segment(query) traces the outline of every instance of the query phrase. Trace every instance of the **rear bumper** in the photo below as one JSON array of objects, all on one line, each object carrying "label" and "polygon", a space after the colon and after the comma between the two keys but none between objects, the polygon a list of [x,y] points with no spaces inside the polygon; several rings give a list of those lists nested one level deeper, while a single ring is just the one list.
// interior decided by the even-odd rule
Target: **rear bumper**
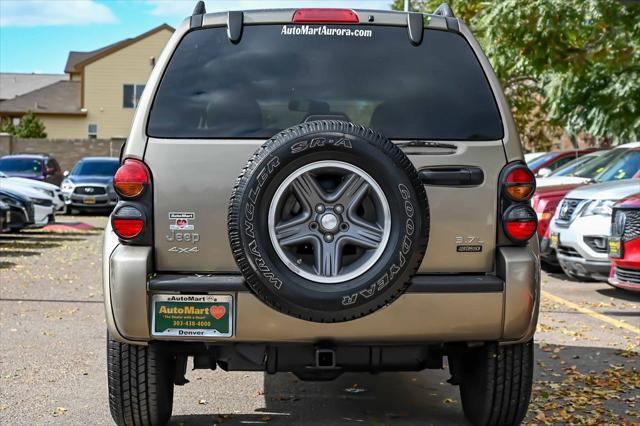
[{"label": "rear bumper", "polygon": [[[285,315],[270,308],[252,294],[238,275],[156,275],[151,281],[147,278],[152,271],[152,249],[148,247],[123,246],[111,240],[106,231],[103,275],[107,323],[111,335],[118,340],[135,344],[144,344],[151,340],[193,341],[200,342],[261,342],[310,343],[324,341],[343,343],[376,342],[381,343],[487,341],[517,342],[530,339],[534,332],[537,319],[539,296],[539,262],[533,249],[526,247],[506,247],[497,249],[497,276],[480,275],[444,276],[419,275],[415,277],[408,291],[390,305],[365,317],[348,322],[329,324],[309,322]],[[231,294],[236,304],[234,335],[230,338],[210,337],[151,337],[150,332],[150,301],[152,293],[173,294],[180,293],[196,293]]]}]

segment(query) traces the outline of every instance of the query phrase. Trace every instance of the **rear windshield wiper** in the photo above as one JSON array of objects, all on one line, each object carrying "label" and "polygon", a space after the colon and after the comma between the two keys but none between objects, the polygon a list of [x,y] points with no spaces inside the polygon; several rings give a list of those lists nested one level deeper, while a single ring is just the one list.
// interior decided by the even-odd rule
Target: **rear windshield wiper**
[{"label": "rear windshield wiper", "polygon": [[430,141],[417,140],[408,141],[400,142],[396,143],[396,145],[401,148],[410,147],[438,148],[457,150],[457,146],[452,144]]}]

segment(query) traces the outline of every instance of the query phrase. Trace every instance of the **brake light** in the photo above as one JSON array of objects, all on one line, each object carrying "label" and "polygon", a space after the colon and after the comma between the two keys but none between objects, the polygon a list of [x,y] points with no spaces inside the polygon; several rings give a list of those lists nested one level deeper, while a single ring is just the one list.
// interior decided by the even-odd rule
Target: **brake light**
[{"label": "brake light", "polygon": [[139,219],[118,219],[114,218],[112,222],[112,226],[115,233],[121,238],[128,239],[133,238],[140,234],[144,226],[143,220]]},{"label": "brake light", "polygon": [[117,171],[114,177],[114,187],[119,196],[126,198],[136,198],[143,194],[150,181],[148,169],[141,161],[134,159],[126,159]]},{"label": "brake light", "polygon": [[535,177],[531,171],[526,166],[518,164],[514,166],[507,173],[504,180],[504,192],[507,197],[514,201],[526,201],[533,196],[535,189]]},{"label": "brake light", "polygon": [[112,217],[111,223],[114,231],[118,237],[125,239],[131,239],[141,234],[144,228],[144,224],[143,213],[135,207],[129,206],[123,206],[115,211]]},{"label": "brake light", "polygon": [[503,227],[508,238],[513,241],[519,243],[525,242],[533,236],[536,232],[538,223],[535,211],[529,206],[525,204],[518,204],[510,207],[506,210],[503,216]]},{"label": "brake light", "polygon": [[297,23],[359,23],[359,17],[353,10],[347,9],[297,9],[294,14],[292,22]]}]

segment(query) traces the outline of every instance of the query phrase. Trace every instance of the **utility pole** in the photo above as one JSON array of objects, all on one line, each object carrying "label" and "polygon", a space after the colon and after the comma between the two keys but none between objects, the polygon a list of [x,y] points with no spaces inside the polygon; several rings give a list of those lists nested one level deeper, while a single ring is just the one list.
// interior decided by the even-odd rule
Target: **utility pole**
[{"label": "utility pole", "polygon": [[410,0],[404,0],[404,11],[407,12],[409,11],[410,7]]}]

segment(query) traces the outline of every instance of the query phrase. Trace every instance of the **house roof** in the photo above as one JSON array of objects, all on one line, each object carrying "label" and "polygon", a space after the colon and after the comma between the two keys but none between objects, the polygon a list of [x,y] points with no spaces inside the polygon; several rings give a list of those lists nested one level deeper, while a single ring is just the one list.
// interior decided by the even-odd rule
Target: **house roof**
[{"label": "house roof", "polygon": [[166,29],[172,32],[176,30],[167,24],[165,23],[135,37],[125,39],[99,49],[87,52],[70,51],[65,68],[66,73],[80,72],[84,66],[94,61],[126,47],[136,42],[154,34],[162,30]]},{"label": "house roof", "polygon": [[59,81],[54,83],[8,100],[0,102],[0,113],[25,113],[29,111],[41,114],[87,114],[81,110],[81,81]]},{"label": "house roof", "polygon": [[43,87],[62,80],[67,80],[68,76],[64,74],[47,74],[25,73],[0,73],[0,100],[11,99],[15,97]]}]

